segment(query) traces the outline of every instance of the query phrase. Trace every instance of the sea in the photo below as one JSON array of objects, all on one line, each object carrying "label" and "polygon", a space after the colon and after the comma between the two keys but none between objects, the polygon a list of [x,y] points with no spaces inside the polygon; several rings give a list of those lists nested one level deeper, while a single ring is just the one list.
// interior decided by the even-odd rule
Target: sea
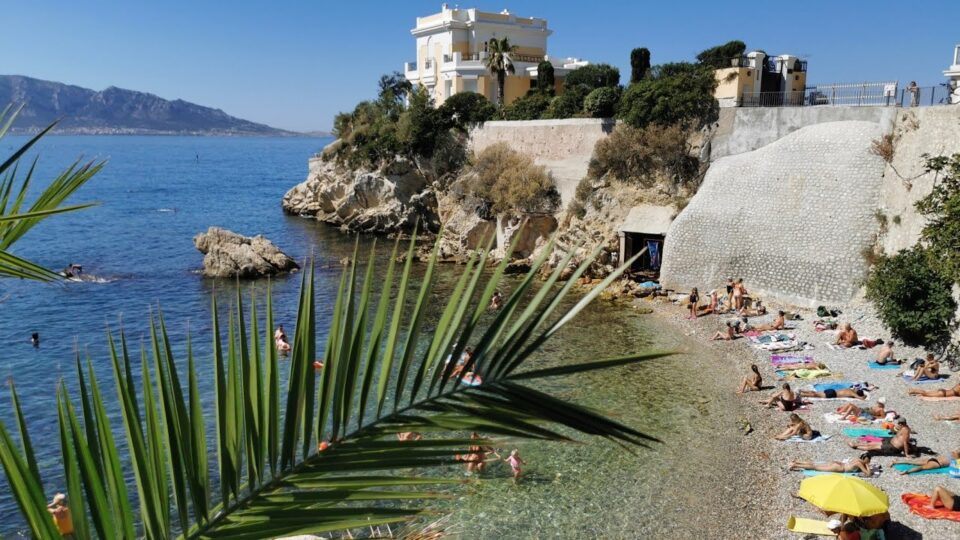
[{"label": "sea", "polygon": [[[48,497],[65,490],[57,429],[56,392],[62,381],[76,400],[76,358],[90,359],[100,381],[122,454],[126,452],[108,357],[107,333],[123,330],[134,350],[149,337],[149,317],[162,313],[181,361],[188,334],[192,340],[206,409],[213,400],[211,298],[215,295],[222,306],[228,306],[237,293],[262,298],[267,283],[205,279],[199,274],[203,255],[193,246],[193,237],[214,225],[246,235],[262,234],[299,261],[315,260],[319,337],[323,340],[342,268],[339,260],[352,255],[357,238],[317,221],[284,214],[280,204],[283,193],[306,178],[307,160],[331,139],[101,136],[50,136],[41,140],[22,160],[20,176],[36,158],[32,195],[72,163],[103,162],[105,167],[71,199],[70,203],[95,202],[98,206],[46,219],[14,246],[13,252],[54,269],[81,263],[86,281],[47,284],[0,278],[0,380],[16,382]],[[527,463],[521,483],[513,485],[506,464],[491,466],[483,482],[455,490],[452,499],[437,504],[446,513],[440,524],[460,538],[526,537],[631,537],[654,518],[666,481],[687,482],[677,473],[671,448],[710,430],[711,403],[675,398],[697,383],[697,371],[680,354],[667,359],[543,382],[540,388],[599,410],[664,441],[631,453],[610,442],[579,437],[583,444],[505,442],[506,450],[517,448]],[[595,360],[641,350],[687,350],[690,343],[632,309],[599,300],[543,347],[538,358],[555,363]],[[290,328],[294,323],[300,273],[271,279],[276,321]],[[11,538],[29,535],[4,479],[0,479],[0,536]],[[392,243],[386,238],[360,237],[360,250],[377,249],[383,261]],[[458,266],[440,267],[438,291],[450,290],[458,275]],[[0,392],[0,419],[15,433],[9,394]],[[10,136],[0,140],[3,157],[14,152],[27,138]],[[30,344],[31,333],[41,336],[38,348]]]}]

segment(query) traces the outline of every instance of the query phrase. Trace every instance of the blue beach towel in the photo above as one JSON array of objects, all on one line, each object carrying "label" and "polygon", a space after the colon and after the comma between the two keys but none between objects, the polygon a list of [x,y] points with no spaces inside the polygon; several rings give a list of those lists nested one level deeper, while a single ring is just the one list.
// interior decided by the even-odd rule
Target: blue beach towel
[{"label": "blue beach towel", "polygon": [[814,390],[818,392],[823,392],[827,390],[838,390],[851,388],[855,383],[847,382],[839,381],[841,382],[833,382],[817,383],[813,385]]},{"label": "blue beach towel", "polygon": [[925,379],[914,380],[914,378],[905,374],[903,377],[904,381],[910,384],[919,384],[936,383],[942,381],[950,377],[947,375],[942,375],[938,378],[933,379],[923,378]]},{"label": "blue beach towel", "polygon": [[[913,473],[909,476],[918,475],[941,474],[948,474],[949,470],[949,466],[947,467],[940,467],[940,468],[924,470]],[[906,464],[896,464],[892,467],[898,471],[905,471],[910,469],[914,467],[914,465]]]},{"label": "blue beach towel", "polygon": [[838,474],[846,476],[863,476],[858,472],[849,472],[841,473],[821,471],[811,470],[803,470],[802,474],[806,476],[815,476],[833,474]]},{"label": "blue beach towel", "polygon": [[899,364],[879,364],[873,361],[868,363],[868,367],[872,369],[883,369],[887,370],[894,369],[900,369],[902,366]]},{"label": "blue beach towel", "polygon": [[893,436],[893,433],[886,429],[880,428],[858,427],[849,427],[842,430],[842,431],[845,436],[854,438],[868,436],[875,436],[883,438],[888,438]]}]

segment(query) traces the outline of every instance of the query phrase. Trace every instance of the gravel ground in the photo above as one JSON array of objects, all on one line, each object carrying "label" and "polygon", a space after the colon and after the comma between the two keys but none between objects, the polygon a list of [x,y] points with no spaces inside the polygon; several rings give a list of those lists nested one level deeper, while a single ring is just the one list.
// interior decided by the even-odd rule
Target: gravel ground
[{"label": "gravel ground", "polygon": [[[801,414],[814,429],[833,436],[827,442],[812,444],[781,443],[771,438],[788,425],[788,413],[767,409],[757,402],[774,390],[735,395],[734,391],[753,363],[759,365],[765,386],[778,383],[769,358],[770,352],[754,349],[745,338],[729,342],[707,340],[711,335],[722,327],[727,315],[707,316],[692,320],[685,319],[686,310],[661,298],[654,300],[636,300],[635,305],[654,308],[655,315],[689,336],[703,342],[708,354],[692,360],[700,363],[712,377],[712,384],[704,387],[707,397],[720,400],[729,411],[721,430],[736,432],[744,419],[754,428],[750,435],[739,435],[739,446],[724,444],[716,448],[715,469],[728,473],[704,475],[704,484],[696,487],[697,492],[707,494],[705,508],[697,508],[705,528],[702,538],[802,538],[785,529],[789,515],[824,519],[813,506],[793,496],[804,476],[798,472],[787,472],[787,464],[792,460],[830,461],[859,456],[859,451],[849,448],[841,430],[844,426],[825,422],[823,414],[834,411],[843,401],[817,401]],[[901,370],[873,370],[866,365],[878,350],[832,350],[827,346],[836,338],[831,333],[817,333],[812,326],[817,314],[809,310],[798,310],[804,320],[791,322],[796,328],[788,331],[815,347],[803,352],[842,376],[814,380],[868,381],[879,388],[866,403],[873,403],[877,397],[885,397],[888,409],[897,411],[908,420],[920,447],[938,453],[946,453],[960,446],[960,424],[934,421],[932,415],[960,411],[960,402],[928,402],[906,395],[910,386],[900,378]],[[884,473],[869,480],[889,494],[893,524],[889,538],[960,538],[960,524],[945,520],[926,520],[910,512],[900,499],[903,492],[930,493],[937,484],[960,493],[960,482],[945,475],[901,476],[892,470],[893,457],[877,457],[872,462],[882,465]],[[860,300],[845,308],[838,320],[852,323],[861,338],[889,338],[869,304]],[[922,356],[925,352],[899,346],[894,351],[898,358]],[[923,389],[947,387],[960,375],[951,373],[945,384],[924,384]],[[774,316],[751,318],[751,325],[771,322]],[[794,381],[793,386],[809,384],[804,381]],[[774,313],[780,306],[768,305]],[[796,308],[782,307],[797,312]]]}]

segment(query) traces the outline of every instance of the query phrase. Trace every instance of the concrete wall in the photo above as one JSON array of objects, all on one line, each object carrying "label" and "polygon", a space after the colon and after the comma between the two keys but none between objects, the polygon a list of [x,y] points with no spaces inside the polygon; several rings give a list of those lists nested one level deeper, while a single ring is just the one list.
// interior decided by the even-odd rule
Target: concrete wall
[{"label": "concrete wall", "polygon": [[[884,161],[870,152],[872,141],[884,133],[875,115],[872,120],[817,123],[796,130],[761,148],[717,159],[711,166],[700,189],[670,227],[666,237],[661,280],[666,286],[679,289],[698,287],[703,291],[722,286],[727,277],[743,278],[749,291],[802,305],[848,302],[858,290],[867,268],[862,251],[873,247],[880,224],[874,215],[879,204]],[[753,144],[790,128],[791,120],[778,127],[777,122],[794,114],[793,109],[749,111],[748,120],[757,122],[766,117],[768,122],[732,136]],[[876,108],[851,114],[879,115]]]},{"label": "concrete wall", "polygon": [[559,120],[505,121],[491,121],[471,131],[469,147],[472,151],[478,152],[495,143],[506,142],[511,148],[533,158],[536,163],[544,165],[552,174],[562,198],[564,207],[572,200],[577,184],[585,176],[595,144],[609,135],[615,124],[613,120],[599,119],[565,119]]},{"label": "concrete wall", "polygon": [[886,133],[891,130],[895,116],[901,109],[890,107],[845,107],[819,106],[815,107],[768,107],[746,108],[722,108],[715,133],[711,142],[711,161],[727,156],[755,150],[771,143],[803,127],[827,122],[850,121],[863,121],[877,123]]},{"label": "concrete wall", "polygon": [[893,135],[895,151],[892,162],[887,165],[884,171],[880,209],[885,217],[887,232],[882,235],[881,244],[885,253],[892,254],[916,244],[926,220],[915,211],[914,203],[931,192],[935,175],[924,173],[924,153],[933,156],[960,153],[960,106],[945,106],[904,109],[898,109]]}]

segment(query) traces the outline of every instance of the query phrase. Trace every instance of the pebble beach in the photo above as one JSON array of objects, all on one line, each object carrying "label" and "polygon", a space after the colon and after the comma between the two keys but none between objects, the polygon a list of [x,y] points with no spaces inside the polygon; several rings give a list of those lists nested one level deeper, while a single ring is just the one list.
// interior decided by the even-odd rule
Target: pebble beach
[{"label": "pebble beach", "polygon": [[[735,391],[754,363],[759,367],[765,388],[785,382],[777,379],[769,351],[755,349],[745,337],[731,341],[709,341],[710,336],[724,327],[731,315],[710,315],[688,320],[686,307],[661,296],[633,300],[635,309],[653,309],[652,315],[691,338],[709,354],[691,354],[691,359],[712,375],[712,384],[704,387],[705,396],[721,403],[728,412],[721,430],[736,432],[740,444],[717,447],[715,467],[737,474],[705,475],[703,484],[695,487],[707,503],[702,523],[702,538],[804,538],[786,529],[789,516],[825,519],[818,509],[795,495],[804,474],[787,470],[792,460],[824,462],[855,458],[862,452],[846,445],[851,439],[841,433],[845,425],[827,422],[824,417],[845,402],[838,400],[817,400],[798,412],[814,429],[831,438],[821,443],[795,443],[775,441],[772,437],[788,426],[789,413],[766,408],[758,402],[772,394],[774,389],[737,395]],[[906,395],[910,388],[934,389],[953,386],[960,374],[941,368],[950,377],[939,383],[914,386],[902,380],[901,373],[908,368],[881,370],[868,368],[878,349],[831,349],[835,334],[815,331],[813,321],[818,318],[815,311],[768,304],[769,314],[749,319],[752,325],[771,323],[778,309],[798,313],[803,320],[787,321],[794,328],[785,331],[813,348],[787,354],[810,356],[831,370],[831,376],[808,380],[787,380],[795,390],[815,383],[836,381],[869,382],[879,388],[859,405],[870,406],[880,397],[885,398],[887,408],[907,419],[923,455],[946,454],[960,446],[960,423],[933,420],[935,414],[952,414],[960,409],[960,401],[925,401]],[[910,512],[899,496],[907,491],[929,495],[937,484],[960,493],[960,481],[945,474],[900,476],[891,465],[901,457],[874,457],[872,466],[881,465],[882,473],[867,480],[886,492],[890,500],[891,527],[887,538],[960,538],[960,524],[946,520],[928,520]],[[869,304],[859,299],[843,309],[838,321],[851,323],[863,339],[891,339]],[[896,358],[924,357],[926,351],[900,346],[895,349]],[[748,423],[752,430],[747,434],[743,428]]]}]

